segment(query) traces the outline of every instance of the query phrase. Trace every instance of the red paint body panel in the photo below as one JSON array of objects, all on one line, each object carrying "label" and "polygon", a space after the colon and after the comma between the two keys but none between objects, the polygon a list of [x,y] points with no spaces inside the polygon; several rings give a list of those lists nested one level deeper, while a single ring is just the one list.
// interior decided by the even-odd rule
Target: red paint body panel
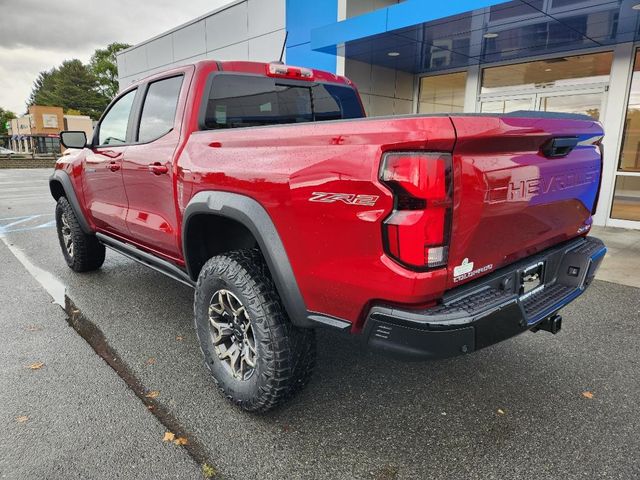
[{"label": "red paint body panel", "polygon": [[83,159],[84,173],[83,177],[84,191],[84,203],[96,227],[103,230],[123,235],[128,233],[126,218],[128,206],[127,198],[125,193],[122,172],[122,164],[125,153],[128,147],[124,146],[113,146],[111,147],[100,147],[87,152]]},{"label": "red paint body panel", "polygon": [[[84,208],[93,229],[112,233],[177,264],[184,265],[181,240],[182,214],[190,198],[201,190],[215,190],[238,193],[255,199],[266,209],[280,235],[308,310],[347,320],[359,331],[368,308],[375,302],[419,307],[435,303],[446,290],[471,279],[454,281],[454,267],[467,258],[478,267],[491,265],[491,270],[579,234],[580,228],[590,224],[590,214],[600,173],[594,142],[587,142],[565,158],[549,159],[539,153],[541,143],[554,136],[599,137],[603,131],[597,122],[525,118],[422,116],[391,117],[205,131],[198,130],[198,114],[208,75],[219,68],[217,62],[207,61],[172,71],[186,74],[174,130],[154,143],[125,147],[122,170],[113,176],[112,186],[121,178],[125,212],[100,210],[100,192],[85,177],[84,164],[98,152],[87,149],[69,157],[56,167],[71,170],[76,189],[84,192]],[[453,213],[448,267],[419,273],[401,266],[384,254],[382,223],[395,207],[392,191],[378,180],[382,153],[396,150],[453,152]],[[317,192],[344,193],[379,197],[373,206],[309,201]],[[267,65],[254,62],[222,62],[223,70],[265,75]],[[345,78],[314,70],[314,81],[352,84]],[[595,170],[595,177],[569,186],[567,174]],[[155,175],[147,166],[156,162],[169,167],[167,174]]]}]

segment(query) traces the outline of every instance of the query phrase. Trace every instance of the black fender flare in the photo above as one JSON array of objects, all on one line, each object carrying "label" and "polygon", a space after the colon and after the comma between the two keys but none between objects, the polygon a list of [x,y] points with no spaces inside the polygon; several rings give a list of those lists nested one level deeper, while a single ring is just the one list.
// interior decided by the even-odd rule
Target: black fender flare
[{"label": "black fender flare", "polygon": [[219,191],[201,191],[192,197],[184,212],[182,227],[182,241],[184,257],[188,273],[193,282],[197,281],[198,272],[193,271],[190,263],[187,238],[190,219],[199,214],[209,214],[226,217],[242,224],[248,229],[256,240],[263,255],[282,301],[292,323],[298,327],[309,328],[323,325],[336,328],[343,331],[350,329],[351,323],[344,320],[308,311],[283,244],[275,226],[269,215],[262,205],[252,198],[245,195]]},{"label": "black fender flare", "polygon": [[69,202],[75,214],[79,224],[84,233],[89,234],[94,234],[89,225],[84,215],[77,197],[72,183],[67,172],[63,170],[55,170],[53,174],[49,177],[49,185],[50,191],[54,199],[57,200],[60,196],[57,192],[56,184],[60,184],[64,192],[64,195]]}]

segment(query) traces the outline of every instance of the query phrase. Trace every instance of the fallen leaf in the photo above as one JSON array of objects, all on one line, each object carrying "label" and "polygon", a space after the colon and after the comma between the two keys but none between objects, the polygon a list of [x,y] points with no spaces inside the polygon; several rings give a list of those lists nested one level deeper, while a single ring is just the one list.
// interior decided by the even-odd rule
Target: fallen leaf
[{"label": "fallen leaf", "polygon": [[163,438],[163,442],[169,442],[173,441],[175,437],[174,433],[168,431],[164,434]]},{"label": "fallen leaf", "polygon": [[16,421],[19,423],[24,423],[28,421],[29,417],[24,415],[16,417]]},{"label": "fallen leaf", "polygon": [[150,365],[155,365],[157,361],[155,357],[151,357],[147,359],[145,363],[149,366]]},{"label": "fallen leaf", "polygon": [[177,445],[187,445],[188,443],[188,439],[185,437],[179,437],[174,440],[174,444]]},{"label": "fallen leaf", "polygon": [[216,474],[216,469],[211,466],[206,463],[202,465],[202,472],[204,477],[207,478],[213,478]]},{"label": "fallen leaf", "polygon": [[588,391],[585,391],[581,393],[583,397],[588,399],[592,399],[594,395],[592,392]]},{"label": "fallen leaf", "polygon": [[505,411],[501,409],[497,409],[497,413],[500,415],[504,415],[505,413]]},{"label": "fallen leaf", "polygon": [[147,398],[153,399],[157,398],[160,394],[160,392],[158,391],[150,391],[144,396]]},{"label": "fallen leaf", "polygon": [[45,364],[42,362],[36,362],[32,364],[28,367],[32,370],[38,370],[42,368]]},{"label": "fallen leaf", "polygon": [[176,341],[181,341],[183,340],[183,336],[179,335],[177,336],[176,337]]}]

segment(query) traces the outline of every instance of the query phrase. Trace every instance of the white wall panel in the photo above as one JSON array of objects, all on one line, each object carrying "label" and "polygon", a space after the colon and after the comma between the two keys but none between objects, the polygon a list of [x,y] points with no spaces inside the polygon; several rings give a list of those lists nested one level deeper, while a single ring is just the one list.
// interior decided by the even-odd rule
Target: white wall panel
[{"label": "white wall panel", "polygon": [[376,95],[394,97],[395,93],[396,71],[391,69],[385,68],[373,64],[371,77],[372,85],[372,93]]},{"label": "white wall panel", "polygon": [[396,98],[394,101],[394,114],[397,115],[411,114],[412,112],[413,100],[400,99]]},{"label": "white wall panel", "polygon": [[232,60],[237,60],[241,61],[245,60],[249,60],[249,51],[248,42],[241,42],[236,44],[225,47],[208,52],[207,51],[206,57],[210,59],[225,61]]},{"label": "white wall panel", "polygon": [[206,25],[206,50],[210,51],[246,40],[248,37],[248,8],[246,2],[234,6],[205,19]]},{"label": "white wall panel", "polygon": [[123,78],[127,76],[128,72],[126,64],[126,61],[127,55],[125,54],[121,55],[117,55],[116,60],[117,65],[119,78]]},{"label": "white wall panel", "polygon": [[176,31],[172,33],[173,39],[173,43],[174,61],[179,61],[197,55],[203,54],[206,52],[205,33],[205,21],[203,20]]},{"label": "white wall panel", "polygon": [[282,50],[285,34],[284,29],[276,32],[258,37],[249,40],[249,59],[253,61],[269,62],[278,60]]},{"label": "white wall panel", "polygon": [[285,28],[285,0],[248,0],[248,37],[252,38],[256,37]]},{"label": "white wall panel", "polygon": [[414,92],[414,75],[406,72],[401,71],[397,71],[396,74],[395,97],[398,98],[408,100],[413,100]]},{"label": "white wall panel", "polygon": [[363,62],[347,59],[345,63],[345,75],[354,82],[361,93],[371,93],[371,64]]},{"label": "white wall panel", "polygon": [[392,115],[394,112],[394,98],[378,96],[371,95],[370,100],[370,106],[369,111],[371,116],[377,116]]},{"label": "white wall panel", "polygon": [[127,74],[130,75],[149,70],[147,59],[146,50],[146,44],[131,50],[126,53]]},{"label": "white wall panel", "polygon": [[150,42],[146,45],[147,51],[148,68],[154,68],[170,64],[174,61],[172,35],[166,35]]}]

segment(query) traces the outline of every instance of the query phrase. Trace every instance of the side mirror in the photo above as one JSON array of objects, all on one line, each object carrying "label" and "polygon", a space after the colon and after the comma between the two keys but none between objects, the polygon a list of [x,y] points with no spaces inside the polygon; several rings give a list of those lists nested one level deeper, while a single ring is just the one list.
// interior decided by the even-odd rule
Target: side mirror
[{"label": "side mirror", "polygon": [[87,143],[86,133],[83,131],[62,131],[60,134],[60,141],[64,147],[69,148],[82,149],[86,147]]}]

